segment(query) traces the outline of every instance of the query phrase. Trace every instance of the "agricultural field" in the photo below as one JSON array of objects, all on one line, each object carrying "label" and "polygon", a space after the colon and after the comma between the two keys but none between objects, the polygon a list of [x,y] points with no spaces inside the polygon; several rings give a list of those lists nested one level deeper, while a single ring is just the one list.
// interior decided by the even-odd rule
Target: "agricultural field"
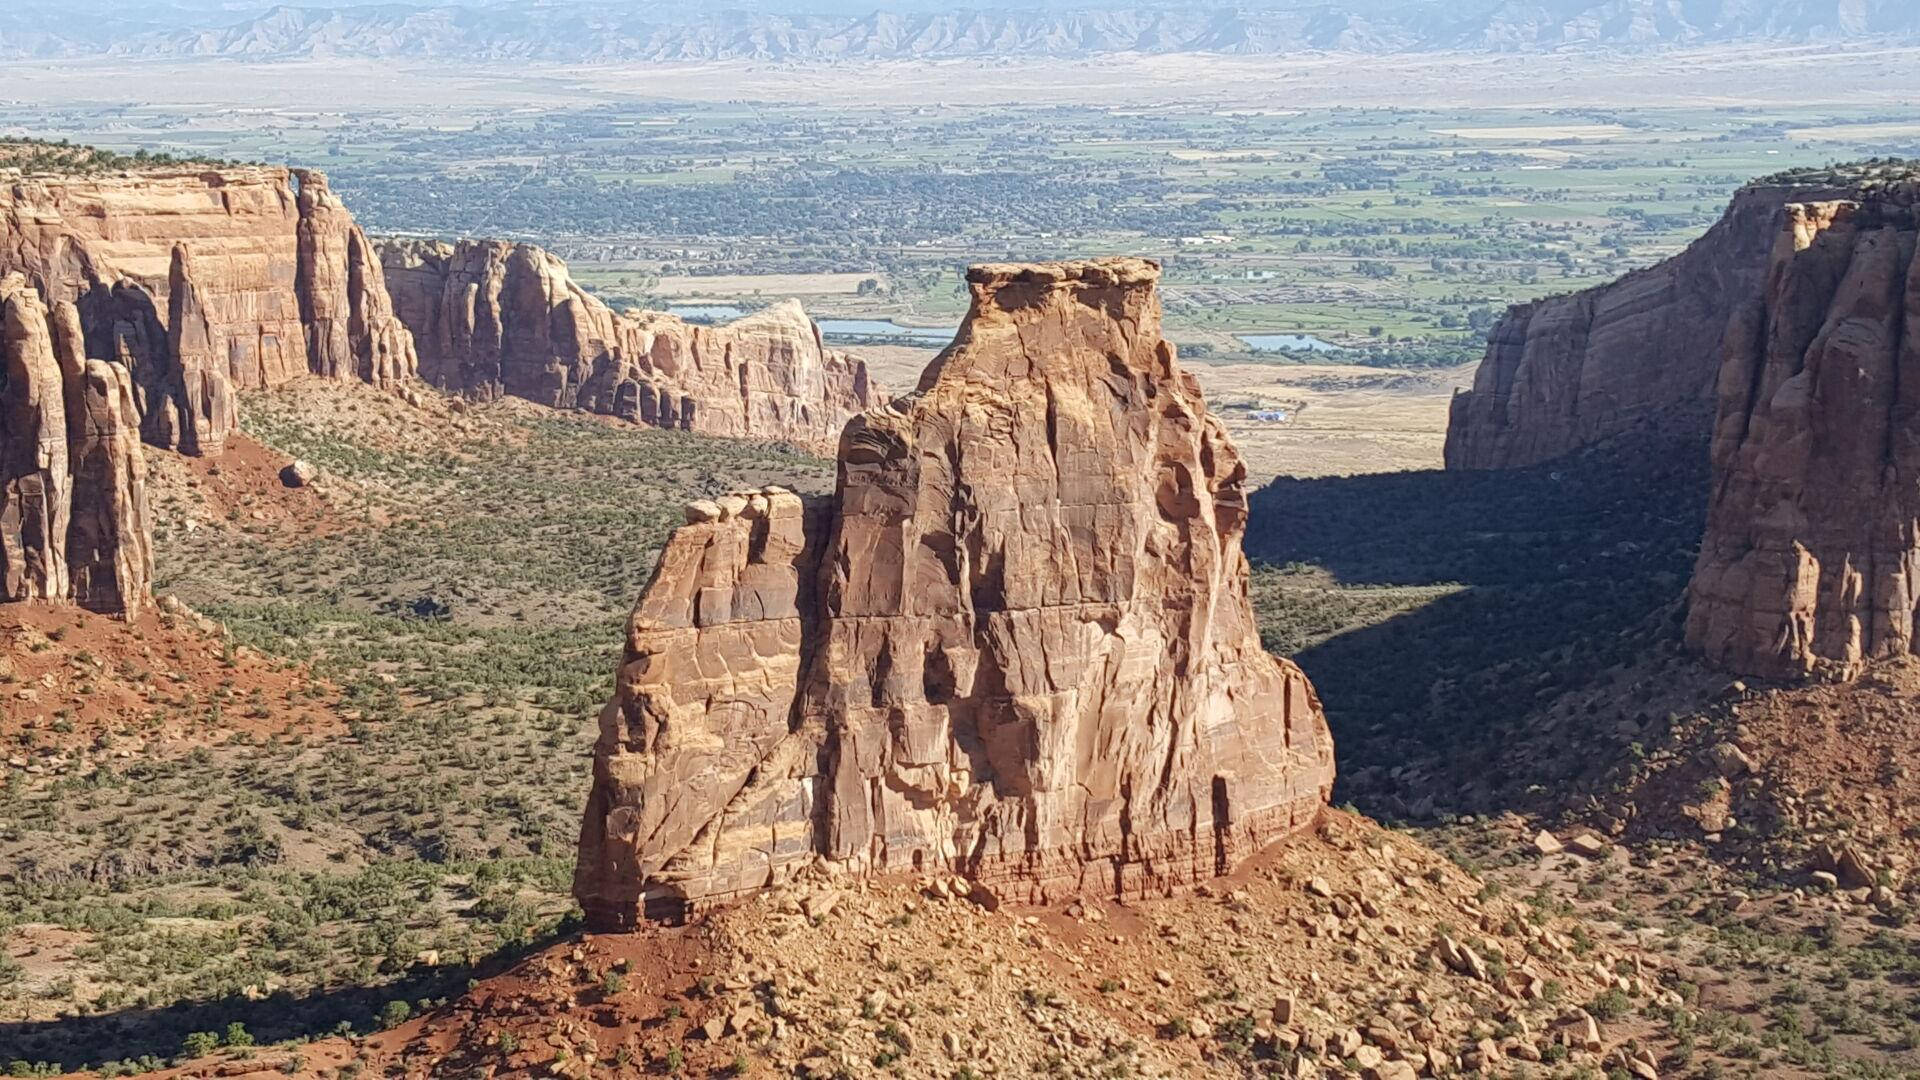
[{"label": "agricultural field", "polygon": [[[779,98],[800,76],[746,72],[740,96],[720,100],[702,71],[635,84],[601,71],[569,72],[594,92],[567,95],[542,76],[490,74],[487,93],[426,79],[419,92],[440,106],[425,113],[379,99],[346,113],[282,106],[213,110],[182,104],[0,105],[0,131],[70,137],[112,149],[296,162],[326,168],[358,216],[376,232],[533,239],[568,257],[581,280],[619,305],[715,309],[720,316],[798,295],[817,317],[890,322],[936,330],[954,325],[966,305],[960,269],[970,262],[1126,252],[1165,260],[1167,327],[1190,359],[1341,362],[1400,367],[1452,367],[1473,359],[1505,305],[1600,282],[1673,253],[1711,224],[1737,186],[1758,175],[1863,156],[1920,154],[1920,131],[1907,111],[1886,105],[1782,105],[1757,91],[1752,105],[1731,93],[1660,107],[1621,91],[1588,105],[1516,108],[1490,92],[1485,106],[1314,105],[1343,75],[1314,70],[1262,107],[1205,83],[1157,98],[1068,93],[1039,104],[968,104],[952,71],[922,72],[953,87],[859,100],[854,90]],[[828,325],[842,340],[888,341],[886,327]]]},{"label": "agricultural field", "polygon": [[[1167,57],[1058,71],[892,68],[883,94],[846,69],[380,71],[325,64],[228,106],[245,65],[0,65],[0,133],[72,139],[114,152],[317,165],[375,233],[523,238],[552,248],[609,301],[721,319],[793,295],[892,390],[908,391],[968,302],[961,268],[978,261],[1132,252],[1164,260],[1166,324],[1249,466],[1252,596],[1268,648],[1298,661],[1322,693],[1341,759],[1336,799],[1442,850],[1501,889],[1676,958],[1685,1008],[1596,1001],[1600,1019],[1653,1032],[1676,1076],[1895,1077],[1920,1068],[1920,932],[1908,911],[1856,907],[1622,819],[1602,859],[1540,857],[1534,830],[1609,814],[1727,731],[1744,692],[1678,654],[1674,606],[1700,541],[1706,455],[1696,442],[1648,443],[1503,475],[1438,472],[1448,407],[1505,305],[1607,281],[1684,247],[1751,177],[1864,156],[1920,156],[1912,109],[1865,84],[1823,101],[1805,93],[1806,64],[1782,53],[1754,80],[1703,69],[1692,96],[1660,101],[1614,77],[1545,62],[1534,84],[1499,80],[1496,59],[1474,60],[1474,85],[1439,95],[1452,66],[1336,73],[1337,61],[1215,60],[1189,82]],[[34,765],[0,787],[0,858],[13,876],[0,904],[0,1064],[17,1076],[88,1065],[133,1075],[209,1049],[393,1028],[575,928],[570,876],[600,708],[610,695],[626,617],[685,501],[770,482],[813,493],[832,486],[832,463],[783,448],[645,429],[514,401],[409,404],[366,387],[318,384],[247,395],[236,449],[214,464],[153,455],[158,593],[179,601],[150,615],[152,646],[79,611],[41,609],[0,626],[13,648],[0,691],[31,703],[53,688],[162,713],[185,737],[54,706],[5,751]],[[320,470],[312,488],[283,489],[278,467],[298,457]],[[1911,82],[1911,54],[1879,62]]]}]

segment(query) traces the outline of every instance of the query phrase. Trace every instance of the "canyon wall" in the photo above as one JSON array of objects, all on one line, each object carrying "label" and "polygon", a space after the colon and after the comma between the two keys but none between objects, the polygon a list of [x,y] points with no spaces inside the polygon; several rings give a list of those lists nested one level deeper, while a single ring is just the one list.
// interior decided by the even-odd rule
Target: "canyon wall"
[{"label": "canyon wall", "polygon": [[561,408],[576,407],[652,426],[726,436],[780,440],[830,453],[846,419],[884,399],[858,358],[825,347],[817,328],[796,302],[787,301],[722,327],[698,326],[659,312],[616,313],[572,280],[563,261],[534,245],[465,240],[455,245],[405,240],[381,242],[380,255],[396,311],[418,344],[422,377],[450,391],[484,399],[506,394]]},{"label": "canyon wall", "polygon": [[307,373],[385,384],[412,375],[415,365],[411,338],[392,313],[380,265],[362,233],[318,172],[264,167],[170,168],[104,176],[0,177],[0,273],[23,272],[51,304],[73,303],[81,321],[87,356],[120,361],[130,373],[143,434],[152,443],[191,454],[217,454],[236,423],[235,394],[240,389],[275,386]]},{"label": "canyon wall", "polygon": [[1920,262],[1915,262],[1920,182],[1906,182],[1843,198],[1789,204],[1771,234],[1772,252],[1764,287],[1730,319],[1718,382],[1718,413],[1712,440],[1713,487],[1705,536],[1691,587],[1687,639],[1711,659],[1734,671],[1767,676],[1856,675],[1867,661],[1912,652],[1920,596],[1920,304]]},{"label": "canyon wall", "polygon": [[145,474],[131,377],[123,365],[85,357],[79,310],[68,300],[48,307],[39,290],[18,272],[0,278],[0,600],[70,600],[96,611],[136,615],[148,597],[152,568],[145,490]]},{"label": "canyon wall", "polygon": [[1313,690],[1298,668],[1263,651],[1246,590],[1244,465],[1161,334],[1156,265],[1140,259],[972,268],[972,312],[911,395],[856,417],[841,436],[836,494],[813,502],[774,488],[691,505],[633,614],[614,699],[603,712],[574,890],[595,927],[676,916],[768,884],[820,859],[856,872],[919,871],[962,875],[998,895],[1038,901],[1078,893],[1133,896],[1170,890],[1227,870],[1264,843],[1309,825],[1328,796],[1334,772],[1330,736]]},{"label": "canyon wall", "polygon": [[1738,192],[1722,219],[1681,254],[1605,285],[1513,307],[1493,330],[1471,389],[1453,398],[1445,449],[1448,469],[1512,468],[1543,462],[1592,443],[1651,426],[1705,432],[1712,423],[1715,383],[1730,317],[1762,291],[1777,224],[1788,202],[1843,197],[1843,192],[1783,184],[1757,184]]}]

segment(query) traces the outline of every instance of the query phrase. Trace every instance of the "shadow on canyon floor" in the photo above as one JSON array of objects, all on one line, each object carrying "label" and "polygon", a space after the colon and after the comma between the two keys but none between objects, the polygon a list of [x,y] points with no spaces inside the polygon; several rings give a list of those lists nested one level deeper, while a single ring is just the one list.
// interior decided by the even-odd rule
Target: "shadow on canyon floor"
[{"label": "shadow on canyon floor", "polygon": [[[1256,565],[1256,601],[1269,647],[1292,654],[1316,683],[1334,731],[1342,780],[1336,797],[1372,815],[1394,819],[1427,794],[1441,811],[1486,812],[1516,807],[1527,790],[1563,778],[1565,766],[1513,754],[1532,712],[1611,666],[1634,662],[1677,636],[1681,597],[1703,527],[1708,473],[1703,439],[1627,439],[1542,466],[1495,472],[1430,471],[1274,481],[1254,496],[1247,548]],[[1402,782],[1411,773],[1429,782],[1415,786]]]},{"label": "shadow on canyon floor", "polygon": [[[183,1051],[181,1032],[206,1032],[221,1036],[237,1023],[258,1046],[348,1032],[368,1033],[396,1019],[394,1003],[405,1003],[407,1013],[417,1013],[427,1006],[460,996],[475,981],[503,973],[527,957],[576,932],[577,925],[564,924],[523,944],[503,948],[470,964],[453,963],[432,967],[419,966],[395,981],[372,986],[347,985],[299,995],[280,991],[257,998],[235,997],[183,1002],[159,1008],[131,1008],[47,1021],[0,1023],[0,1068],[12,1067],[11,1075],[30,1075],[56,1064],[59,1072],[107,1064],[104,1074],[148,1071]],[[33,1066],[23,1073],[21,1062]]]}]

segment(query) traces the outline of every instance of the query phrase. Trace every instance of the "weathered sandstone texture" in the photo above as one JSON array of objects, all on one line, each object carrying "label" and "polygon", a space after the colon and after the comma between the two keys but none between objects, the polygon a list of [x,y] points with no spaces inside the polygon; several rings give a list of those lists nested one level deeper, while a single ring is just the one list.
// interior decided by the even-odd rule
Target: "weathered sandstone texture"
[{"label": "weathered sandstone texture", "polygon": [[817,860],[855,872],[915,871],[961,874],[997,895],[1039,901],[1081,892],[1127,897],[1163,891],[1224,871],[1267,841],[1308,825],[1326,800],[1334,774],[1330,736],[1313,690],[1298,668],[1262,650],[1246,590],[1244,466],[1160,332],[1156,264],[1137,259],[973,268],[971,315],[910,396],[854,418],[840,440],[837,494],[814,504],[775,488],[691,505],[633,615],[614,699],[604,712],[574,889],[594,925],[611,928],[685,912],[763,886]]},{"label": "weathered sandstone texture", "polygon": [[1909,182],[1856,199],[1794,203],[1781,216],[1763,292],[1736,312],[1727,330],[1712,448],[1714,479],[1706,533],[1690,589],[1688,639],[1711,659],[1735,671],[1767,676],[1856,675],[1866,661],[1914,651],[1915,614],[1920,613],[1920,276],[1916,253],[1920,184]]},{"label": "weathered sandstone texture", "polygon": [[97,611],[135,614],[147,598],[153,563],[146,514],[145,473],[130,377],[122,365],[84,358],[79,310],[70,302],[57,302],[50,310],[36,288],[20,273],[0,277],[0,600],[71,600]]},{"label": "weathered sandstone texture", "polygon": [[292,170],[298,182],[298,213],[295,293],[306,338],[308,371],[335,379],[357,379],[383,387],[416,375],[417,360],[411,336],[393,311],[380,260],[342,202],[331,191],[323,174],[312,170]]},{"label": "weathered sandstone texture", "polygon": [[725,326],[703,327],[660,312],[616,313],[572,280],[563,261],[534,245],[465,240],[456,245],[403,240],[381,242],[380,255],[396,311],[418,344],[422,377],[448,390],[483,399],[508,394],[555,407],[584,409],[652,426],[727,436],[784,440],[830,453],[847,418],[884,400],[859,359],[825,347],[817,328],[796,302],[788,301]]},{"label": "weathered sandstone texture", "polygon": [[143,431],[149,442],[192,454],[217,453],[235,423],[234,400],[238,389],[275,386],[307,372],[383,384],[412,375],[415,364],[410,337],[392,313],[380,265],[357,226],[318,172],[259,167],[188,169],[183,167],[105,176],[0,178],[0,273],[22,271],[51,303],[73,302],[80,317],[89,357],[118,359],[129,368]]},{"label": "weathered sandstone texture", "polygon": [[1800,185],[1753,185],[1736,194],[1722,220],[1679,255],[1603,286],[1513,307],[1495,327],[1471,389],[1454,397],[1445,448],[1445,465],[1455,469],[1511,468],[1540,463],[1589,444],[1653,425],[1704,432],[1712,423],[1714,388],[1730,316],[1758,296],[1766,280],[1769,252],[1787,202],[1837,196]]},{"label": "weathered sandstone texture", "polygon": [[174,247],[169,277],[166,351],[162,357],[137,359],[135,369],[154,378],[145,398],[144,430],[154,444],[191,455],[217,455],[224,447],[226,436],[238,428],[238,403],[230,370],[219,353],[218,338],[193,274],[191,257],[185,244]]}]

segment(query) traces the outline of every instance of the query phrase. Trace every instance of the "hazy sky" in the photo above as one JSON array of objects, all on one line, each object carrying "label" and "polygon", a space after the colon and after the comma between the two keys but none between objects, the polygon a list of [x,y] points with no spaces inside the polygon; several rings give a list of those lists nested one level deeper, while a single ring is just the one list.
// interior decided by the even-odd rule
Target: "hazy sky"
[{"label": "hazy sky", "polygon": [[[848,14],[866,14],[877,10],[932,11],[971,8],[1067,11],[1107,8],[1211,9],[1241,7],[1262,9],[1329,8],[1345,11],[1403,10],[1430,6],[1443,0],[1255,0],[1251,4],[1234,0],[671,0],[604,0],[594,6],[625,10],[656,8],[663,17],[732,10]],[[118,0],[6,0],[7,6],[53,10],[110,12],[123,15],[154,16],[170,8],[180,11],[224,11],[252,16],[275,6],[314,8],[373,6],[487,6],[503,0],[280,0]],[[1498,0],[1445,0],[1463,9],[1492,5]]]}]

